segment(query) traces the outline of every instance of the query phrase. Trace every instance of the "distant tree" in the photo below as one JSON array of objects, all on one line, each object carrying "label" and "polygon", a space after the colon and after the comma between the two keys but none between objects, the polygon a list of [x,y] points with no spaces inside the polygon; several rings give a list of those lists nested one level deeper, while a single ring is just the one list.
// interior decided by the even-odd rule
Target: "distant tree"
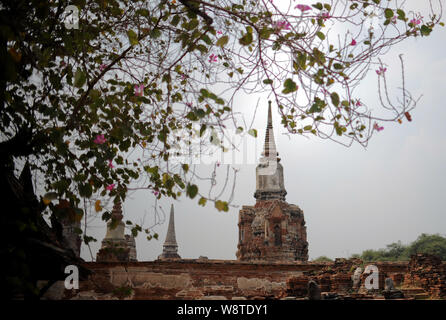
[{"label": "distant tree", "polygon": [[312,262],[333,262],[333,260],[325,256],[320,256],[320,257],[313,259]]},{"label": "distant tree", "polygon": [[408,245],[403,245],[400,241],[387,245],[385,249],[381,249],[375,250],[371,249],[363,251],[360,255],[356,254],[355,257],[358,257],[367,262],[376,261],[405,261],[409,260],[411,255],[418,253],[428,253],[438,255],[442,260],[446,260],[446,238],[438,234],[431,235],[425,234],[421,234],[416,240]]},{"label": "distant tree", "polygon": [[418,253],[427,253],[437,255],[443,260],[446,261],[446,237],[442,237],[441,235],[437,234],[430,235],[426,234],[421,234],[417,239],[417,240],[413,242],[408,246],[407,251],[408,256]]}]

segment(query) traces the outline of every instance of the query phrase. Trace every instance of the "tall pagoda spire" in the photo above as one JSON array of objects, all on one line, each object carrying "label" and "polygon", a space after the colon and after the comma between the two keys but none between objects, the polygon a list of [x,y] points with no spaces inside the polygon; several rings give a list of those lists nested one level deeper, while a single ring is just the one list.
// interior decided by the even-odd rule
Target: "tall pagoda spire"
[{"label": "tall pagoda spire", "polygon": [[161,259],[181,259],[177,252],[178,250],[178,246],[176,240],[175,230],[174,215],[174,207],[172,203],[170,212],[169,223],[166,237],[165,242],[163,246],[163,250],[162,254],[157,258]]},{"label": "tall pagoda spire", "polygon": [[276,158],[278,155],[275,142],[273,128],[272,120],[271,101],[269,101],[268,108],[268,114],[266,131],[265,135],[264,150],[262,154],[263,157],[270,158]]},{"label": "tall pagoda spire", "polygon": [[284,186],[283,169],[282,165],[279,163],[281,158],[278,158],[278,154],[274,138],[273,126],[272,121],[271,101],[269,101],[268,110],[267,127],[266,125],[265,141],[263,151],[261,155],[260,162],[256,169],[256,191],[254,195],[257,201],[264,200],[285,200],[285,196],[287,193]]}]

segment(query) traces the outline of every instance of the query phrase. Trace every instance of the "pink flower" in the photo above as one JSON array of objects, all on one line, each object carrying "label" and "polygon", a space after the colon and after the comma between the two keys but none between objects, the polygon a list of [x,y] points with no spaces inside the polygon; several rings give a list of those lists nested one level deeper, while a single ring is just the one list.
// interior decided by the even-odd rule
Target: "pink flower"
[{"label": "pink flower", "polygon": [[106,189],[106,190],[110,191],[114,189],[115,185],[116,184],[111,184],[107,186]]},{"label": "pink flower", "polygon": [[153,190],[153,194],[156,196],[158,196],[159,192],[160,191],[155,190],[154,192]]},{"label": "pink flower", "polygon": [[374,129],[378,131],[379,132],[383,130],[385,128],[381,126],[381,127],[377,124],[379,123],[375,123],[374,125]]},{"label": "pink flower", "polygon": [[105,64],[101,64],[99,68],[100,68],[100,71],[102,71],[106,69],[107,67],[107,65]]},{"label": "pink flower", "polygon": [[388,68],[384,68],[380,67],[377,71],[376,69],[376,73],[379,75],[381,75],[385,73],[387,69]]},{"label": "pink flower", "polygon": [[134,86],[135,90],[135,96],[143,96],[144,90],[144,84],[139,84],[141,85],[136,85]]},{"label": "pink flower", "polygon": [[211,54],[209,57],[209,62],[217,62],[217,58],[218,58],[215,54]]},{"label": "pink flower", "polygon": [[413,24],[413,26],[419,25],[421,23],[421,19],[417,19],[415,18],[413,19],[409,22]]},{"label": "pink flower", "polygon": [[187,102],[186,105],[190,108],[192,108],[192,103],[191,102]]},{"label": "pink flower", "polygon": [[295,6],[295,9],[298,9],[302,11],[303,12],[313,9],[310,6],[301,4],[297,4],[299,5]]},{"label": "pink flower", "polygon": [[276,31],[286,30],[290,30],[291,25],[290,24],[290,23],[284,20],[280,20],[275,23],[275,27]]},{"label": "pink flower", "polygon": [[217,161],[216,164],[217,168],[218,167],[220,166],[220,162]]},{"label": "pink flower", "polygon": [[357,43],[355,39],[353,39],[350,45],[353,46],[355,46]]},{"label": "pink flower", "polygon": [[114,168],[114,164],[113,166],[112,160],[108,160],[108,165],[110,168]]},{"label": "pink flower", "polygon": [[97,135],[94,141],[95,144],[103,144],[107,141],[106,140],[103,134],[99,135]]},{"label": "pink flower", "polygon": [[392,24],[396,24],[397,22],[397,18],[395,15],[394,18],[393,16],[391,20]]},{"label": "pink flower", "polygon": [[358,106],[362,106],[362,104],[360,100],[358,99],[355,105]]},{"label": "pink flower", "polygon": [[221,35],[223,33],[220,29],[219,31],[218,29],[217,34]]}]

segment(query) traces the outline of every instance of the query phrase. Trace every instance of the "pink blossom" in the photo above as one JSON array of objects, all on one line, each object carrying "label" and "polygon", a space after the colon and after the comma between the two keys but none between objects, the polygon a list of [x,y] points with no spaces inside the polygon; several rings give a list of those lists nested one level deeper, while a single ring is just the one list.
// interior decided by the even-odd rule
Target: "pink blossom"
[{"label": "pink blossom", "polygon": [[378,125],[378,123],[375,123],[374,125],[374,129],[378,131],[379,132],[383,130],[385,128],[383,127]]},{"label": "pink blossom", "polygon": [[103,144],[107,141],[106,140],[103,134],[99,134],[101,135],[97,135],[94,141],[95,144]]},{"label": "pink blossom", "polygon": [[144,90],[144,84],[139,84],[141,85],[136,85],[134,86],[135,92],[135,96],[143,96]]},{"label": "pink blossom", "polygon": [[295,6],[295,9],[298,9],[302,11],[303,12],[313,9],[310,6],[301,4],[297,4],[299,5]]},{"label": "pink blossom", "polygon": [[100,67],[99,66],[101,72],[107,68],[107,65],[105,64],[101,64]]},{"label": "pink blossom", "polygon": [[355,39],[353,39],[350,45],[353,46],[355,46],[357,43]]},{"label": "pink blossom", "polygon": [[391,22],[394,24],[398,23],[397,22],[397,18],[395,15],[393,18],[392,16]]},{"label": "pink blossom", "polygon": [[107,186],[106,189],[106,190],[110,191],[114,189],[115,185],[116,184],[111,184]]},{"label": "pink blossom", "polygon": [[220,162],[217,161],[216,164],[217,168],[218,167],[220,166]]},{"label": "pink blossom", "polygon": [[358,99],[355,105],[358,106],[362,106],[362,104],[360,100]]},{"label": "pink blossom", "polygon": [[218,29],[217,34],[221,35],[223,33],[220,29],[219,31]]},{"label": "pink blossom", "polygon": [[154,192],[153,190],[153,194],[156,196],[158,196],[159,192],[160,191],[155,190]]},{"label": "pink blossom", "polygon": [[288,22],[284,20],[280,20],[275,23],[275,27],[276,31],[286,30],[290,30],[291,24]]},{"label": "pink blossom", "polygon": [[186,105],[190,108],[192,108],[192,103],[191,102],[187,102]]},{"label": "pink blossom", "polygon": [[384,68],[380,67],[377,71],[376,69],[376,73],[379,75],[383,75],[387,70],[387,68]]},{"label": "pink blossom", "polygon": [[213,54],[212,53],[209,57],[209,62],[217,62],[217,57],[218,59],[217,55]]},{"label": "pink blossom", "polygon": [[411,20],[410,23],[411,23],[415,26],[420,24],[421,23],[421,19],[417,19],[415,18]]},{"label": "pink blossom", "polygon": [[110,168],[114,168],[114,164],[113,166],[112,160],[108,160],[108,165]]}]

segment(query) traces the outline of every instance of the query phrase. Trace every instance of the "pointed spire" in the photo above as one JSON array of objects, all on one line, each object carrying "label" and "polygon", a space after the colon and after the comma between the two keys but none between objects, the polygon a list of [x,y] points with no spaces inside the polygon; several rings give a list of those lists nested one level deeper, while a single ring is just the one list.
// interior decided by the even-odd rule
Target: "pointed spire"
[{"label": "pointed spire", "polygon": [[167,233],[164,245],[163,246],[163,250],[162,254],[157,258],[161,259],[181,259],[177,252],[178,250],[178,246],[176,240],[175,230],[174,215],[174,207],[172,203],[170,212],[169,223]]},{"label": "pointed spire", "polygon": [[263,157],[270,158],[274,158],[278,156],[278,155],[275,142],[273,130],[272,120],[271,101],[269,101],[268,110],[267,126],[265,136],[264,150],[262,154]]},{"label": "pointed spire", "polygon": [[111,215],[116,221],[121,221],[123,217],[122,210],[122,205],[120,201],[114,204]]},{"label": "pointed spire", "polygon": [[283,168],[278,157],[278,153],[276,147],[273,130],[272,120],[271,101],[269,101],[268,110],[267,128],[266,128],[264,149],[258,165],[256,168],[256,191],[254,195],[257,201],[268,200],[272,200],[276,199],[285,201],[285,197],[287,193],[284,186]]},{"label": "pointed spire", "polygon": [[165,245],[171,245],[177,246],[175,231],[174,216],[174,208],[173,203],[171,206],[169,222],[168,229],[165,242],[164,246]]}]

